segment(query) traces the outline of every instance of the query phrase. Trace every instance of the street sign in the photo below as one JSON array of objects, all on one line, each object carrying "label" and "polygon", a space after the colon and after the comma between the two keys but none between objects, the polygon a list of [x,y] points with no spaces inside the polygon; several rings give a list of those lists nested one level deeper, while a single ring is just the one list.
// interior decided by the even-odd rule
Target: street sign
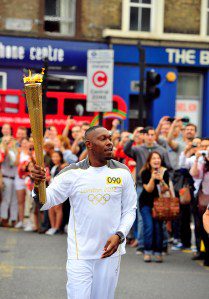
[{"label": "street sign", "polygon": [[87,112],[108,112],[112,111],[113,107],[112,101],[113,87],[113,68],[114,50],[88,50],[87,76]]}]

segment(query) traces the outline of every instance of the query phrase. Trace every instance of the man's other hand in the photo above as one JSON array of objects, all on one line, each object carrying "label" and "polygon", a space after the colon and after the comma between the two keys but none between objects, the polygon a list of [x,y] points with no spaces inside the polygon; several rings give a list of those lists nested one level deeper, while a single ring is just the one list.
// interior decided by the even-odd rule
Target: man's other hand
[{"label": "man's other hand", "polygon": [[112,235],[107,241],[104,247],[104,252],[101,257],[102,258],[110,257],[112,255],[116,252],[120,243],[120,239],[118,235]]}]

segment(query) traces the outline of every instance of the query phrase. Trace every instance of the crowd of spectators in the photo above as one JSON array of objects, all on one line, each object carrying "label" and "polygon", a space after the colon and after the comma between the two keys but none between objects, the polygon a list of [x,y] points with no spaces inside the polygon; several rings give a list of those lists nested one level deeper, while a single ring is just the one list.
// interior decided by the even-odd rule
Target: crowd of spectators
[{"label": "crowd of spectators", "polygon": [[[132,174],[136,184],[138,199],[137,217],[127,239],[128,244],[132,247],[136,247],[136,254],[143,254],[144,262],[151,262],[154,255],[156,262],[163,262],[163,254],[167,254],[169,249],[174,250],[193,250],[192,260],[203,259],[205,266],[209,266],[209,238],[203,227],[202,216],[199,205],[199,194],[209,195],[209,138],[197,137],[197,127],[186,119],[165,117],[160,120],[156,129],[152,127],[136,127],[133,132],[120,131],[120,123],[117,119],[113,120],[111,130],[114,149],[114,158],[127,166]],[[31,195],[33,183],[29,176],[31,159],[35,159],[33,139],[27,135],[27,130],[23,127],[18,128],[14,137],[9,124],[4,124],[2,128],[2,137],[0,141],[0,163],[1,167],[0,186],[1,193],[0,210],[0,225],[6,227],[13,227],[27,231],[32,231],[49,235],[66,232],[70,210],[69,202],[67,201],[63,204],[52,208],[48,211],[41,212],[38,204],[33,202]],[[58,172],[67,165],[80,161],[87,157],[84,139],[85,131],[90,127],[89,123],[78,124],[68,116],[62,135],[59,135],[55,126],[46,127],[44,138],[44,159],[47,172],[47,185],[51,182]],[[174,196],[180,198],[180,214],[175,220],[166,222],[154,219],[152,215],[153,200],[163,192],[168,192]],[[195,243],[192,244],[192,230],[194,226]],[[204,243],[204,252],[200,249]]]}]

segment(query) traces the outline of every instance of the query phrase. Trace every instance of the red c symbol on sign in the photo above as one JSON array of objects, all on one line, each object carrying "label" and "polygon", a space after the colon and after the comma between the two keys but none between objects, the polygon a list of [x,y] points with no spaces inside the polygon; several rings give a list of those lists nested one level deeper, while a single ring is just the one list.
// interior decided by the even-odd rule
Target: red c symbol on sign
[{"label": "red c symbol on sign", "polygon": [[105,72],[101,71],[96,71],[98,72],[95,72],[92,78],[92,81],[95,86],[100,88],[106,85],[108,78]]}]

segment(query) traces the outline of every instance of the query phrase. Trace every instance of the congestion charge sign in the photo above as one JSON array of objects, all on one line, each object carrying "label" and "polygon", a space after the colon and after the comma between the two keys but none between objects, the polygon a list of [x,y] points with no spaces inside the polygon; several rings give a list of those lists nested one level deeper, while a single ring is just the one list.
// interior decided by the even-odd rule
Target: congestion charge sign
[{"label": "congestion charge sign", "polygon": [[113,64],[114,54],[113,50],[88,50],[87,74],[87,111],[92,112],[108,112],[112,111],[113,106],[112,102],[113,80]]},{"label": "congestion charge sign", "polygon": [[107,74],[105,72],[101,71],[96,71],[93,76],[92,80],[94,85],[97,87],[101,88],[101,87],[105,86],[108,80]]}]

